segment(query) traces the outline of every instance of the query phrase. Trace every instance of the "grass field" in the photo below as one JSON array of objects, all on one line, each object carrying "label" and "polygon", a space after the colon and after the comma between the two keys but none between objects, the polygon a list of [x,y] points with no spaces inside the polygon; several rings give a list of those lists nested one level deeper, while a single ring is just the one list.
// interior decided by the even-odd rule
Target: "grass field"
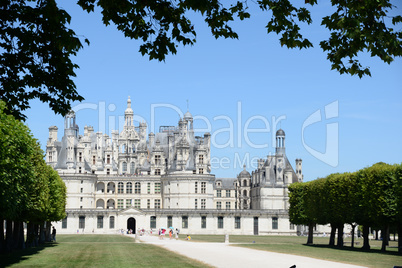
[{"label": "grass field", "polygon": [[[351,239],[345,239],[345,247],[342,249],[328,247],[329,237],[314,237],[314,245],[309,246],[305,245],[308,237],[282,236],[236,236],[234,235],[229,237],[230,243],[238,243],[236,246],[244,247],[261,250],[297,255],[333,261],[353,264],[370,267],[378,267],[391,268],[395,266],[402,266],[402,256],[397,254],[397,241],[390,241],[390,246],[385,253],[380,252],[382,241],[370,240],[371,247],[371,251],[361,251],[362,239],[354,240],[359,243],[354,249],[350,247]],[[224,242],[224,236],[210,235],[192,235],[192,241],[199,242]]]},{"label": "grass field", "polygon": [[11,253],[13,254],[0,255],[0,267],[120,267],[207,267],[204,264],[176,254],[159,247],[141,243],[135,243],[133,238],[116,235],[57,235],[57,243],[50,243],[45,246]]},{"label": "grass field", "polygon": [[[134,238],[117,235],[57,235],[57,243],[50,243],[41,247],[14,252],[6,255],[0,255],[0,267],[207,267],[206,265],[171,252],[159,247],[141,243],[134,243]],[[303,245],[307,241],[307,237],[281,236],[230,236],[230,242],[242,247],[304,256],[371,267],[383,267],[391,268],[397,265],[402,266],[402,255],[397,255],[396,248],[397,242],[391,241],[389,251],[385,253],[380,253],[381,241],[370,241],[372,249],[368,252],[360,250],[362,240],[356,240],[361,243],[354,249],[350,248],[350,240],[345,240],[347,246],[342,249],[331,248],[327,246],[328,238],[314,237],[314,245],[310,246]],[[224,242],[224,235],[192,235],[192,242]]]}]

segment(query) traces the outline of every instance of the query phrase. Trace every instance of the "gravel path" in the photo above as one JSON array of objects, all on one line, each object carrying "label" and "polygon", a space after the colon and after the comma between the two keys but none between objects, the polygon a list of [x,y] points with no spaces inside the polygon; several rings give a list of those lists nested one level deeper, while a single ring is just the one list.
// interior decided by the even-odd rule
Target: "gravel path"
[{"label": "gravel path", "polygon": [[143,242],[161,246],[169,250],[185,256],[205,263],[215,267],[251,267],[255,268],[259,267],[288,268],[294,265],[297,268],[356,268],[364,266],[351,265],[305,257],[293,255],[278,253],[257,250],[245,248],[230,246],[230,243],[208,243],[174,240],[170,240],[168,237],[161,241],[157,236],[142,236],[138,239]]}]

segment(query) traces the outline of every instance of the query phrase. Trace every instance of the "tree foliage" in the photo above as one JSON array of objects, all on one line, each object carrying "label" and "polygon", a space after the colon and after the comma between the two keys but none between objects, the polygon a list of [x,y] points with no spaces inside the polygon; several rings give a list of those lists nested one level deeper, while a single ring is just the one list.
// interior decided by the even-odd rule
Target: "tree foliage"
[{"label": "tree foliage", "polygon": [[[402,231],[401,206],[402,164],[398,165],[390,165],[383,163],[377,163],[372,166],[360,170],[354,173],[332,174],[323,179],[319,179],[305,183],[297,183],[290,186],[289,191],[290,202],[289,215],[290,221],[295,224],[302,224],[306,225],[312,222],[322,224],[331,224],[331,228],[338,228],[338,246],[343,246],[343,242],[341,238],[343,235],[343,225],[348,224],[355,226],[356,224],[363,225],[364,248],[369,249],[368,233],[369,227],[376,229],[381,229],[383,233],[383,245],[382,250],[386,250],[387,236],[388,231],[391,226],[395,226],[400,237]],[[331,241],[336,232],[331,232],[330,244],[333,245]]]},{"label": "tree foliage", "polygon": [[[6,0],[0,2],[0,98],[6,101],[9,112],[19,119],[24,119],[23,111],[29,107],[29,101],[36,98],[48,104],[54,112],[64,115],[70,110],[72,101],[80,101],[84,98],[78,94],[73,79],[77,66],[70,59],[83,47],[75,32],[68,28],[71,18],[68,13],[57,6],[55,0]],[[250,18],[249,4],[255,4],[269,15],[266,26],[268,33],[278,33],[281,46],[302,49],[312,47],[313,43],[302,34],[301,24],[312,24],[312,17],[309,8],[316,4],[318,0],[308,0],[296,6],[288,0],[266,0],[229,2],[218,0],[148,0],[144,1],[124,0],[78,0],[78,4],[87,12],[102,12],[102,22],[106,25],[113,25],[128,38],[142,41],[138,52],[152,60],[164,61],[168,54],[176,54],[178,46],[194,45],[196,41],[196,33],[195,26],[190,19],[192,13],[200,13],[215,38],[240,38],[232,26],[233,21]],[[320,41],[320,45],[334,69],[341,74],[346,74],[362,76],[371,75],[369,67],[361,65],[358,54],[367,53],[389,64],[397,57],[402,55],[402,33],[400,25],[402,16],[389,16],[390,11],[394,8],[390,0],[331,0],[335,12],[322,18],[321,25],[329,30],[330,34],[327,40]]]},{"label": "tree foliage", "polygon": [[7,103],[7,111],[18,119],[26,119],[22,112],[29,107],[29,101],[37,98],[43,102],[47,103],[54,112],[64,115],[71,109],[70,103],[76,100],[80,101],[84,99],[77,93],[75,85],[71,78],[75,76],[74,69],[79,67],[71,61],[71,57],[75,55],[82,46],[74,31],[66,27],[71,18],[67,12],[58,8],[54,0],[6,0],[0,2],[0,98]]},{"label": "tree foliage", "polygon": [[[0,222],[7,221],[7,230],[6,239],[10,241],[7,245],[8,250],[16,246],[19,240],[20,235],[23,240],[22,222],[41,224],[46,221],[58,221],[65,217],[66,188],[60,176],[49,166],[45,162],[43,158],[44,154],[39,144],[30,132],[29,128],[12,116],[5,113],[6,105],[3,101],[0,101]],[[4,247],[3,236],[1,236],[0,243],[0,252]],[[26,240],[30,239],[29,233]]]}]

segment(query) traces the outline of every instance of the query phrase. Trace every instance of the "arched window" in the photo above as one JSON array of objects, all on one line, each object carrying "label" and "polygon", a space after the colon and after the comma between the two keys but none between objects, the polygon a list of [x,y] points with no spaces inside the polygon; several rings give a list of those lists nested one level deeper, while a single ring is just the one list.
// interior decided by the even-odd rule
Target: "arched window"
[{"label": "arched window", "polygon": [[140,182],[136,182],[135,185],[135,194],[140,194],[141,192],[141,186]]},{"label": "arched window", "polygon": [[122,171],[123,173],[127,172],[127,164],[128,163],[124,162],[122,164]]},{"label": "arched window", "polygon": [[118,192],[119,194],[124,193],[124,186],[123,182],[119,182],[118,185]]},{"label": "arched window", "polygon": [[243,193],[244,197],[245,196],[249,195],[247,194],[247,190],[244,190]]},{"label": "arched window", "polygon": [[132,192],[132,183],[130,182],[128,182],[126,186],[126,192],[127,194],[131,194]]}]

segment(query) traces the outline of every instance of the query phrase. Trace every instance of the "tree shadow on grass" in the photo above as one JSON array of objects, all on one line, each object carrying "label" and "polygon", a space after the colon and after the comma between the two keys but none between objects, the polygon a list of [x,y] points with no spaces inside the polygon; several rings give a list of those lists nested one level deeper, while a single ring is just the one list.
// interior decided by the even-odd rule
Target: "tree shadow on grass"
[{"label": "tree shadow on grass", "polygon": [[370,253],[377,254],[389,255],[396,256],[402,256],[396,251],[382,251],[379,249],[368,249],[370,250],[363,249],[360,247],[355,247],[345,246],[341,247],[325,245],[321,244],[303,244],[303,246],[306,246],[316,248],[323,248],[337,250],[341,251],[358,252]]},{"label": "tree shadow on grass", "polygon": [[37,254],[41,251],[46,248],[57,246],[57,244],[55,243],[46,243],[40,245],[36,247],[27,248],[22,250],[15,250],[10,253],[1,253],[0,256],[0,267],[7,267],[20,262],[26,260],[31,256]]}]

